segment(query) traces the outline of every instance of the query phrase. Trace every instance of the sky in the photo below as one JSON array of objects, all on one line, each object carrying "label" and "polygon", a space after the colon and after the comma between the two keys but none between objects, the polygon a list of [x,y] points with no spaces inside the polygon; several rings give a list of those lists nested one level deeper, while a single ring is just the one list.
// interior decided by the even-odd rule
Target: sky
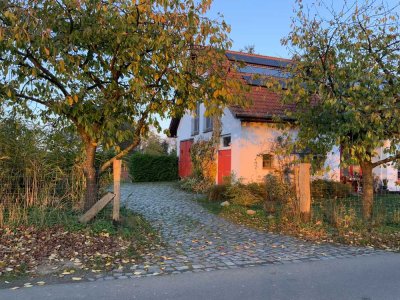
[{"label": "sky", "polygon": [[[218,13],[223,14],[225,22],[230,25],[232,30],[230,36],[233,41],[232,50],[240,50],[249,45],[255,45],[255,53],[265,55],[290,58],[287,48],[281,45],[280,40],[290,32],[291,19],[294,15],[293,9],[294,9],[295,0],[213,0],[211,8],[208,14],[211,18],[218,18]],[[324,0],[324,3],[331,5],[336,8],[340,8],[343,4],[345,0]],[[400,0],[383,0],[389,7],[393,7],[399,4]],[[302,0],[305,6],[318,1],[315,0]],[[365,0],[358,0],[359,3],[365,3]],[[355,0],[348,0],[351,3]],[[377,0],[378,3],[382,0]]]},{"label": "sky", "polygon": [[218,12],[224,16],[224,20],[231,26],[231,32],[230,36],[233,41],[232,50],[240,50],[249,45],[254,45],[256,53],[270,56],[287,57],[289,56],[287,49],[280,43],[281,38],[288,34],[290,30],[291,17],[293,14],[294,0],[214,0],[208,15],[212,18],[218,18]]}]

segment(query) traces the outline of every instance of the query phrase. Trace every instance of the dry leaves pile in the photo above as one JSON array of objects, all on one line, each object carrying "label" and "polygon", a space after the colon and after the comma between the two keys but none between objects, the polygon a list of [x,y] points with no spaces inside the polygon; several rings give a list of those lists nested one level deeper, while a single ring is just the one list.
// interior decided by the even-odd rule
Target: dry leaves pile
[{"label": "dry leaves pile", "polygon": [[69,232],[60,227],[39,229],[34,227],[19,227],[13,230],[6,228],[0,228],[0,275],[10,274],[33,273],[38,266],[43,264],[55,266],[54,269],[65,264],[67,262],[74,267],[84,269],[94,267],[114,267],[130,260],[121,259],[127,255],[127,250],[133,242],[115,236],[111,236],[107,233],[94,234],[87,232]]}]

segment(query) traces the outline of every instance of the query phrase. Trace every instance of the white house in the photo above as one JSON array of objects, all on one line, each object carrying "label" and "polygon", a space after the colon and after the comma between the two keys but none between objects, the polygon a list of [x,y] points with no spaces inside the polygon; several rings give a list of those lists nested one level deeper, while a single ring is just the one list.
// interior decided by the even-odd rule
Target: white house
[{"label": "white house", "polygon": [[[251,106],[246,108],[238,107],[225,108],[221,121],[222,128],[220,145],[217,160],[217,183],[222,183],[223,177],[233,174],[236,178],[240,178],[245,182],[254,182],[261,181],[268,173],[275,172],[279,167],[279,158],[275,151],[277,140],[284,132],[278,128],[274,116],[285,118],[285,111],[294,108],[280,103],[278,95],[269,90],[251,75],[258,74],[272,76],[279,78],[283,76],[280,70],[290,62],[291,60],[232,51],[227,51],[226,55],[228,60],[232,63],[239,61],[245,64],[238,70],[246,83],[251,87],[247,96],[251,102]],[[205,109],[203,104],[199,104],[196,114],[188,112],[179,119],[172,119],[170,126],[171,137],[176,137],[177,143],[177,151],[179,158],[179,173],[182,178],[191,175],[190,147],[197,139],[210,139],[212,132],[212,119],[204,116]],[[343,180],[352,181],[360,171],[356,165],[342,170],[339,166],[340,160],[340,148],[335,148],[332,152],[328,153],[325,165],[326,171],[320,176],[336,181]],[[399,178],[398,170],[392,166],[374,168],[374,173],[382,180],[387,178],[389,190],[394,191],[398,190],[396,183]],[[296,137],[297,129],[289,129],[289,134]],[[384,158],[384,154],[381,148],[378,152],[380,159]]]}]

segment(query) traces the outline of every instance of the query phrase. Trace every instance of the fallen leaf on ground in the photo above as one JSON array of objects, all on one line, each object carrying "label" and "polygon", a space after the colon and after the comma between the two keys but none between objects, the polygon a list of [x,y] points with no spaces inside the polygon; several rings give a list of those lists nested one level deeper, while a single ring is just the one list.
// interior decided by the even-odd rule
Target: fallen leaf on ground
[{"label": "fallen leaf on ground", "polygon": [[80,277],[72,277],[73,282],[74,281],[79,281],[83,279]]}]

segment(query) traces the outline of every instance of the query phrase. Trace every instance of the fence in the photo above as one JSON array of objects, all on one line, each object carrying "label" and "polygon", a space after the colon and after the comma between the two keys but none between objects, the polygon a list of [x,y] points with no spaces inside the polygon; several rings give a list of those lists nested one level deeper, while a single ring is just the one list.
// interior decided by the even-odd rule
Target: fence
[{"label": "fence", "polygon": [[[354,191],[350,185],[342,183],[318,180],[311,183],[312,207],[312,213],[315,218],[324,219],[335,225],[347,227],[354,226],[362,219],[362,210],[363,206],[362,191]],[[373,200],[372,223],[375,225],[396,226],[400,226],[400,194],[396,192],[380,190],[374,192]]]},{"label": "fence", "polygon": [[[79,212],[83,207],[83,202],[85,194],[85,180],[81,168],[76,166],[68,172],[64,172],[60,170],[54,170],[51,172],[43,173],[40,169],[30,168],[25,169],[20,172],[0,172],[0,228],[4,223],[13,224],[27,224],[31,213],[37,214],[39,209],[43,216],[45,211],[51,209],[66,209]],[[113,220],[119,222],[121,168],[122,160],[115,160],[113,164],[113,193],[108,193],[102,199],[103,201],[91,210],[89,215],[82,219],[83,223],[87,222],[93,217],[113,199]],[[106,177],[99,184],[100,189],[98,196],[104,194],[106,187],[109,187],[110,180]]]},{"label": "fence", "polygon": [[[309,221],[311,217],[315,220],[323,220],[340,227],[349,227],[356,226],[363,218],[362,214],[363,210],[362,187],[359,181],[357,188],[350,183],[346,183],[324,180],[315,180],[311,182],[310,177],[310,164],[300,164],[294,168],[294,177],[298,204],[297,207],[303,220]],[[373,197],[372,222],[374,225],[395,226],[400,226],[400,193],[390,191],[380,188],[375,190]]]},{"label": "fence", "polygon": [[84,181],[80,173],[71,173],[67,174],[55,171],[55,172],[43,174],[38,170],[30,170],[26,172],[0,173],[0,204],[4,206],[18,205],[23,207],[40,206],[52,206],[61,204],[67,201],[77,208],[81,204],[84,186]]}]

